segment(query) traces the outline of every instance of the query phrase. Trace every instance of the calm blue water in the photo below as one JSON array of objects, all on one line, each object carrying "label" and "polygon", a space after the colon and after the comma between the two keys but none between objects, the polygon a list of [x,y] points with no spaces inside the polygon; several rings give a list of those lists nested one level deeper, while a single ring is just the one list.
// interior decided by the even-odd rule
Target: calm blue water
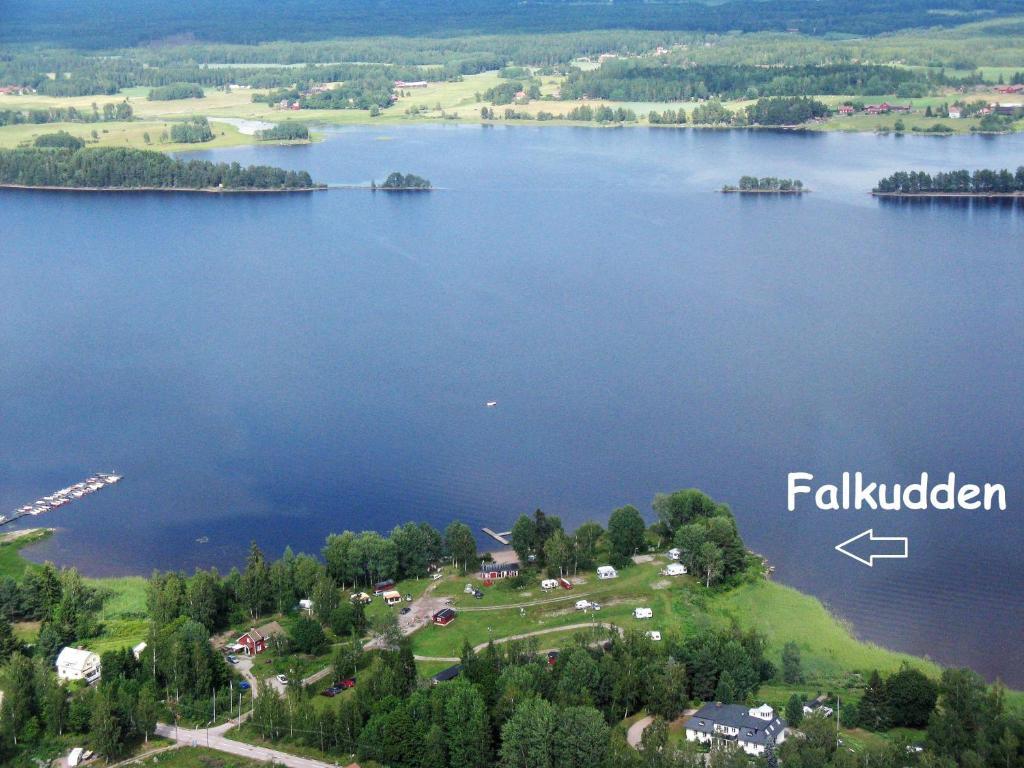
[{"label": "calm blue water", "polygon": [[[441,128],[342,131],[317,145],[205,152],[210,158],[305,168],[326,182],[360,183],[400,170],[423,174],[445,189],[425,196],[343,191],[294,196],[80,195],[0,192],[0,505],[12,508],[98,469],[124,472],[125,482],[51,515],[44,521],[65,530],[33,552],[99,575],[236,563],[252,537],[274,554],[287,545],[316,552],[327,532],[425,519],[442,528],[453,517],[499,529],[538,506],[574,524],[630,502],[645,510],[655,492],[696,485],[733,506],[748,544],[777,565],[777,578],[820,596],[864,637],[1024,685],[1024,569],[1020,565],[1024,356],[1024,209],[1010,206],[882,203],[865,194],[879,177],[899,168],[1014,167],[1024,162],[1024,136],[939,138],[636,130]],[[858,469],[881,481],[908,482],[925,470],[1007,485],[1011,509],[1003,513],[786,513],[786,472],[804,470],[831,477]],[[865,568],[831,550],[836,543],[873,525],[877,534],[910,536],[911,559]],[[744,173],[799,177],[816,192],[798,199],[739,198],[712,191]]]}]

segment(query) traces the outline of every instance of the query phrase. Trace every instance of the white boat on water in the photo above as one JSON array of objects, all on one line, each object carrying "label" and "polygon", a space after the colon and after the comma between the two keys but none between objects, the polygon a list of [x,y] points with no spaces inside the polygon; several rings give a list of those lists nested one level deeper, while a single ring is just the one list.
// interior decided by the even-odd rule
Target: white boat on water
[{"label": "white boat on water", "polygon": [[486,403],[486,407],[491,408],[496,407],[497,403],[497,401],[487,401]]}]

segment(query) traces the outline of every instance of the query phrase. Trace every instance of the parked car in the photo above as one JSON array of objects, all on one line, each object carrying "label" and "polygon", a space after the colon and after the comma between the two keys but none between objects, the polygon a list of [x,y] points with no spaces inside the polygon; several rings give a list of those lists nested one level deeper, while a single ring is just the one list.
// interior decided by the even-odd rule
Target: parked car
[{"label": "parked car", "polygon": [[337,686],[332,686],[321,692],[321,696],[329,697],[333,697],[340,693],[342,689]]},{"label": "parked car", "polygon": [[241,690],[249,690],[252,686],[246,681],[238,681],[238,688]]},{"label": "parked car", "polygon": [[644,635],[653,641],[661,641],[662,637],[660,631],[646,631]]},{"label": "parked car", "polygon": [[411,612],[411,608],[409,606],[405,606],[401,608],[399,612],[401,615],[405,615]]},{"label": "parked car", "polygon": [[432,575],[432,580],[435,581],[439,580],[443,578],[443,574],[441,572],[437,572]]},{"label": "parked car", "polygon": [[276,677],[277,681],[282,685],[288,685],[289,681],[287,676],[283,674],[278,674]]},{"label": "parked car", "polygon": [[413,595],[412,597],[411,593],[406,593],[404,596],[404,600],[407,602],[411,602],[413,599]]},{"label": "parked car", "polygon": [[571,582],[564,578],[559,578],[558,582],[563,589],[570,590],[574,587]]},{"label": "parked car", "polygon": [[342,680],[338,682],[337,686],[342,689],[350,689],[356,686],[356,677],[350,677]]},{"label": "parked car", "polygon": [[484,593],[480,590],[478,589],[473,592],[473,594],[474,598],[478,599],[482,599],[484,597]]},{"label": "parked car", "polygon": [[232,654],[227,654],[226,659],[229,663],[234,664],[239,664],[238,660],[236,656]]},{"label": "parked car", "polygon": [[601,606],[600,604],[595,602],[591,604],[591,606],[592,610],[596,611],[600,611],[601,610]]},{"label": "parked car", "polygon": [[560,653],[556,650],[548,651],[547,658],[547,662],[549,665],[553,665],[556,663]]}]

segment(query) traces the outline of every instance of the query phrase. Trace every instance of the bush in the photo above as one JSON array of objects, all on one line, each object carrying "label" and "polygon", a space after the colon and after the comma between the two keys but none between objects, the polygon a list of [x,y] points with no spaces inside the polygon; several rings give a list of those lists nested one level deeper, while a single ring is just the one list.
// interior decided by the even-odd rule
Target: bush
[{"label": "bush", "polygon": [[326,637],[320,623],[313,619],[306,617],[300,617],[289,632],[293,648],[297,651],[302,653],[317,654],[323,650],[326,644]]},{"label": "bush", "polygon": [[32,144],[36,147],[45,148],[65,148],[76,150],[83,148],[85,145],[85,141],[62,130],[54,133],[44,134],[37,137]]}]

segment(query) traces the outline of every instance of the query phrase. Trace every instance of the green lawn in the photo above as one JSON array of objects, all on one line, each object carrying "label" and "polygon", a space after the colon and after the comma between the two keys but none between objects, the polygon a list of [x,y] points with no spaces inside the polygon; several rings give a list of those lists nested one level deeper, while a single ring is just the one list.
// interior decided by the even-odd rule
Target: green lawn
[{"label": "green lawn", "polygon": [[204,748],[183,747],[164,752],[146,759],[144,765],[149,766],[157,766],[161,768],[266,768],[267,762],[238,757]]},{"label": "green lawn", "polygon": [[13,540],[0,543],[0,577],[8,576],[18,579],[29,569],[37,566],[21,556],[19,552],[24,546],[43,540],[52,534],[52,529],[41,529],[31,534],[25,535]]},{"label": "green lawn", "polygon": [[[338,755],[332,752],[326,753],[316,748],[297,743],[293,740],[285,739],[273,742],[263,739],[256,728],[248,724],[244,724],[239,728],[232,729],[225,734],[226,738],[256,746],[272,749],[294,755],[319,760],[338,761],[342,766],[355,759],[355,755]],[[259,765],[266,765],[264,762]]]}]

